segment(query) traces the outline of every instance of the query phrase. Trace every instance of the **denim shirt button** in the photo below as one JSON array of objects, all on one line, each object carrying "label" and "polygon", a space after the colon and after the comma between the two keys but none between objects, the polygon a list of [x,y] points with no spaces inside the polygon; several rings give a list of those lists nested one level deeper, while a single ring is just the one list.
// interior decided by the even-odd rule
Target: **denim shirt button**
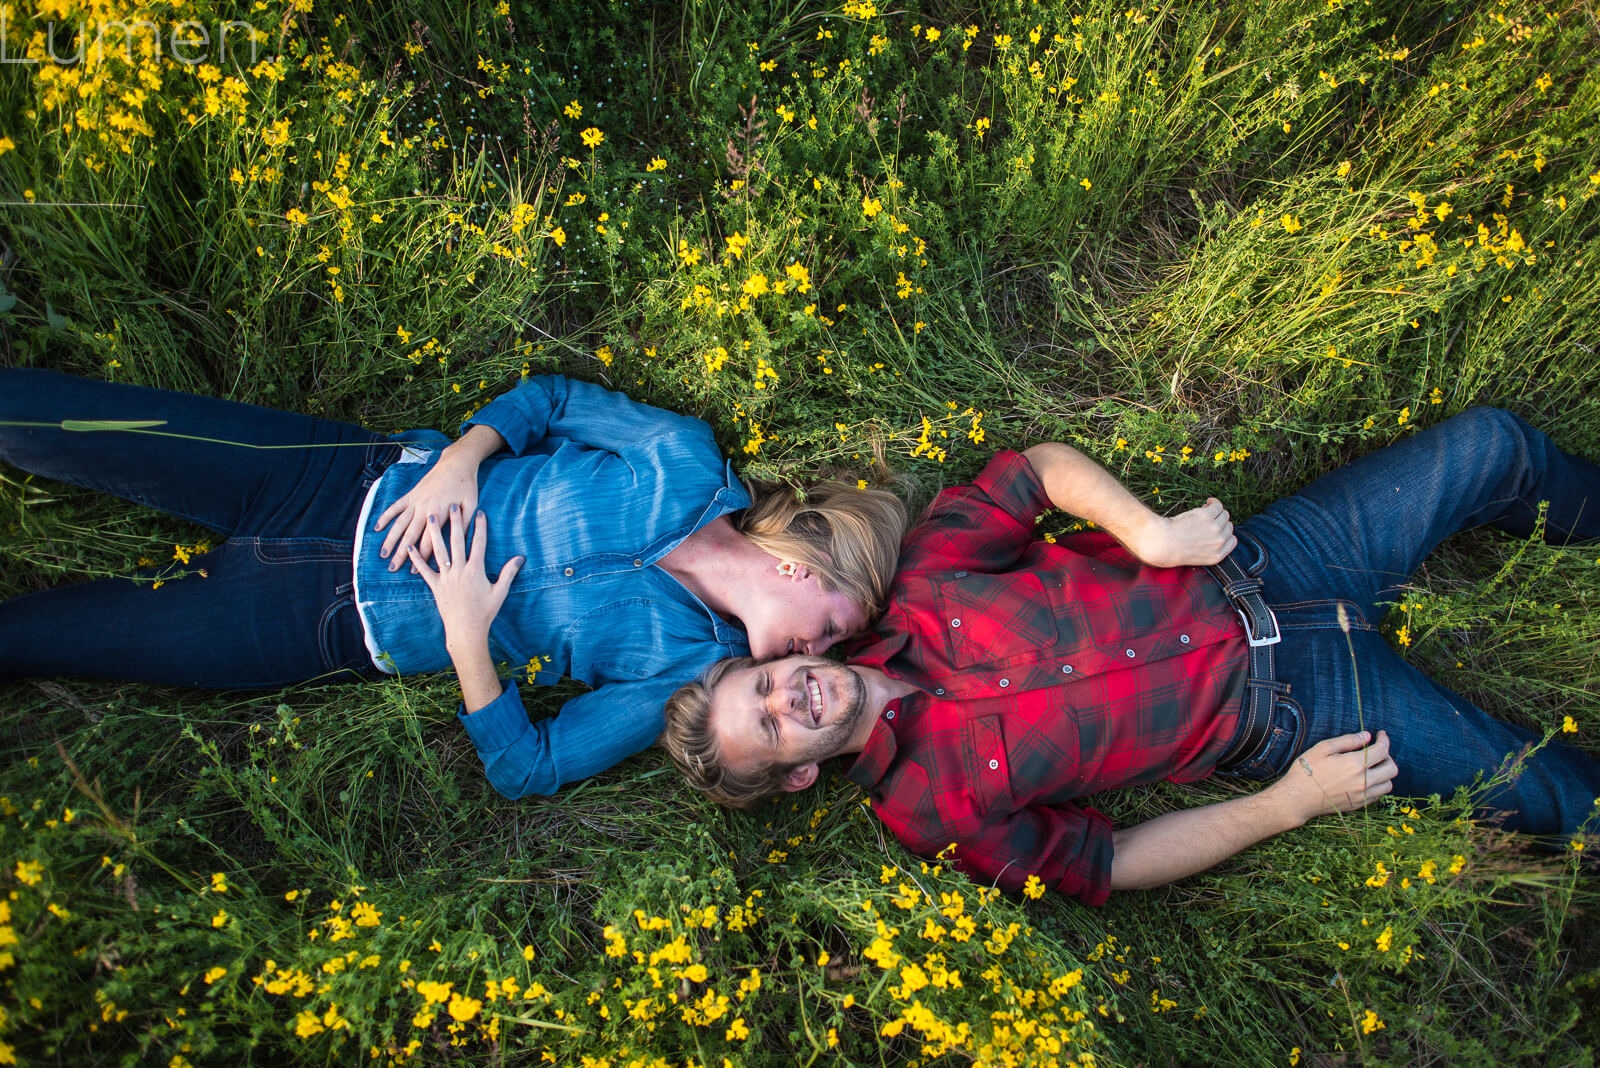
[{"label": "denim shirt button", "polygon": [[566,577],[571,577],[574,573],[574,569],[571,567],[566,567],[563,572]]},{"label": "denim shirt button", "polygon": [[633,560],[633,566],[636,568],[642,567],[643,563],[642,559],[637,558]]}]

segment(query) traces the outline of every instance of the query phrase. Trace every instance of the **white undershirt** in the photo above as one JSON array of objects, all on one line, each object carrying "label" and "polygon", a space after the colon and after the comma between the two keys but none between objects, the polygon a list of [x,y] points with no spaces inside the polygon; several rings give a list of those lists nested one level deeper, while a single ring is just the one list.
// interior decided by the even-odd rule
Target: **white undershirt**
[{"label": "white undershirt", "polygon": [[[380,653],[376,646],[372,630],[365,613],[360,591],[359,564],[362,554],[372,506],[381,482],[387,474],[387,469],[369,488],[364,498],[355,533],[352,566],[353,595],[361,622],[364,641],[374,665],[384,673],[395,674],[394,669]],[[426,463],[432,459],[433,451],[403,444],[401,456],[388,469],[404,464]]]}]

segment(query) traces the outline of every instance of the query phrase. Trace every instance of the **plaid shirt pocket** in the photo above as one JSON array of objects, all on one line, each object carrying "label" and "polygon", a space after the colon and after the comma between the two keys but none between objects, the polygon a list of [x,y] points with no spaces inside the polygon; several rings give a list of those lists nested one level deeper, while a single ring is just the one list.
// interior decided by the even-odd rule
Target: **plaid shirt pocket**
[{"label": "plaid shirt pocket", "polygon": [[1005,813],[1013,809],[1010,773],[1000,715],[974,717],[967,725],[967,778],[972,792],[974,808],[979,816],[993,812]]},{"label": "plaid shirt pocket", "polygon": [[962,668],[983,665],[995,666],[1020,660],[1031,661],[1056,644],[1058,633],[1053,605],[1039,577],[1029,572],[998,574],[959,571],[936,583],[938,599],[943,616],[941,622],[951,663]]}]

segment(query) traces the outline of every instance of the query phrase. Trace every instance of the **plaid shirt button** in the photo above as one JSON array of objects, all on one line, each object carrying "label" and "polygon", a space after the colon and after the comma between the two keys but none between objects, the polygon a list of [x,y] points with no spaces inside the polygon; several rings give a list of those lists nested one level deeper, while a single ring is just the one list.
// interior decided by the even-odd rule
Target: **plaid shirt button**
[{"label": "plaid shirt button", "polygon": [[1131,659],[1136,657],[1136,652],[1132,648],[1125,650],[1126,656]]},{"label": "plaid shirt button", "polygon": [[891,720],[895,718],[895,711],[891,709],[885,713],[885,719]]},{"label": "plaid shirt button", "polygon": [[1190,644],[1191,640],[1189,635],[1185,634],[1180,635],[1180,642],[1186,645]]},{"label": "plaid shirt button", "polygon": [[1070,675],[1073,671],[1073,667],[1069,664],[1063,664],[1060,671],[1064,674],[1068,674]]},{"label": "plaid shirt button", "polygon": [[944,695],[946,691],[941,687],[935,690],[935,695],[940,696]]},{"label": "plaid shirt button", "polygon": [[1003,678],[999,680],[999,685],[1002,689],[1009,686],[1009,678]]},{"label": "plaid shirt button", "polygon": [[988,767],[992,770],[998,770],[999,766],[999,763],[997,759],[991,759],[988,763]]},{"label": "plaid shirt button", "polygon": [[961,622],[960,618],[955,618],[951,620],[951,626],[955,628],[959,628],[961,626]]}]

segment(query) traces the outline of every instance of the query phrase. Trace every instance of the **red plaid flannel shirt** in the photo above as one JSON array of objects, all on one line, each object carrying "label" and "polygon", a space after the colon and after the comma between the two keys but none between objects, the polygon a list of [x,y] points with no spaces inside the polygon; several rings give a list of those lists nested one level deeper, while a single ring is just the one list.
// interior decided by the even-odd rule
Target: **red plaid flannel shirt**
[{"label": "red plaid flannel shirt", "polygon": [[888,608],[872,634],[858,642],[849,659],[913,683],[920,689],[886,708],[847,777],[869,790],[877,816],[912,850],[928,856],[955,844],[955,858],[971,873],[1015,890],[1030,876],[1095,906],[1108,897],[1112,852],[1111,825],[1103,815],[1073,800],[1100,790],[1161,780],[1190,781],[1209,775],[1234,735],[1248,670],[1242,623],[1215,580],[1201,568],[1149,568],[1103,531],[1074,534],[1053,545],[1035,536],[1035,518],[1052,506],[1033,467],[1017,452],[1001,452],[973,483],[942,492],[905,540]]}]

